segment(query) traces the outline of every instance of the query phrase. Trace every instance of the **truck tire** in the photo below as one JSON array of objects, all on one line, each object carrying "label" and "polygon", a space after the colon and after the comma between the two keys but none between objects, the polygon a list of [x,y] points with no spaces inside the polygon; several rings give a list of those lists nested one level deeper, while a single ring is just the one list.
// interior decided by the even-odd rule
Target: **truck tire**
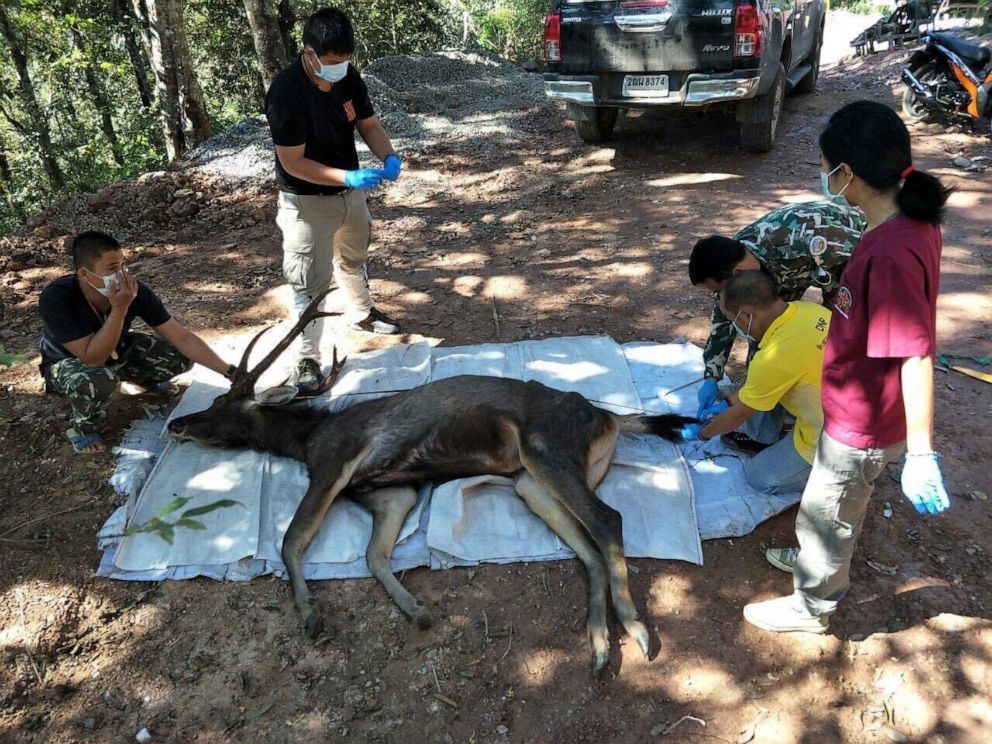
[{"label": "truck tire", "polygon": [[591,110],[590,120],[586,121],[578,120],[574,122],[576,131],[582,141],[591,144],[597,144],[607,141],[611,136],[617,122],[619,109],[610,107],[596,107]]},{"label": "truck tire", "polygon": [[739,117],[740,121],[740,141],[742,149],[752,152],[769,152],[774,144],[782,111],[785,94],[785,66],[780,61],[773,84],[768,92],[745,101],[740,104],[744,109]]},{"label": "truck tire", "polygon": [[814,92],[818,78],[824,28],[821,25],[818,35],[815,48],[809,59],[811,66],[811,70],[794,86],[794,91],[798,93],[810,93]]}]

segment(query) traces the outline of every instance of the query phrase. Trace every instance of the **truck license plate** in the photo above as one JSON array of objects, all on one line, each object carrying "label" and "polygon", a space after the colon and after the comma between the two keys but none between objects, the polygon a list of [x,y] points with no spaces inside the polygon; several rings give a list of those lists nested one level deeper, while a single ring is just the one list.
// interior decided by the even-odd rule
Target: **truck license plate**
[{"label": "truck license plate", "polygon": [[626,97],[666,97],[669,93],[669,83],[667,75],[625,75],[621,94]]}]

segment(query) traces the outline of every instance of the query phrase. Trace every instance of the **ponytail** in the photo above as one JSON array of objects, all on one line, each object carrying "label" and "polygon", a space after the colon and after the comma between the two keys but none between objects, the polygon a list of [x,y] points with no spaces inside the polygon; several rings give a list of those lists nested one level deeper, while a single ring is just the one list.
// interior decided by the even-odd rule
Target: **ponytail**
[{"label": "ponytail", "polygon": [[925,172],[913,169],[906,176],[896,198],[897,205],[901,213],[911,219],[928,223],[937,224],[943,221],[945,204],[953,189],[944,186],[939,179]]},{"label": "ponytail", "polygon": [[912,160],[910,137],[905,125],[892,109],[878,102],[863,100],[846,105],[833,114],[819,138],[820,149],[831,168],[845,162],[857,176],[870,186],[881,191],[897,189],[896,202],[900,212],[911,219],[936,224],[942,222],[945,203],[951,191],[934,176],[914,169],[911,164]]}]

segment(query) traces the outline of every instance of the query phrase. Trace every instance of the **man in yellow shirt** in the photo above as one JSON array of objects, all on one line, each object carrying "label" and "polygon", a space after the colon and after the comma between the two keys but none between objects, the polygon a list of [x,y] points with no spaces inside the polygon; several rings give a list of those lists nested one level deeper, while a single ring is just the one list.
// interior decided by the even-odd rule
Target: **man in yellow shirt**
[{"label": "man in yellow shirt", "polygon": [[823,424],[823,416],[820,398],[821,372],[830,316],[829,311],[821,305],[806,301],[786,302],[779,298],[774,281],[761,271],[744,271],[728,280],[721,294],[721,309],[732,321],[738,335],[757,344],[758,349],[750,363],[744,384],[729,400],[730,405],[707,424],[687,426],[689,436],[703,440],[760,425],[760,418],[780,404],[797,419],[792,433],[746,460],[744,466],[748,482],[755,489],[769,493],[801,491],[809,475]]}]

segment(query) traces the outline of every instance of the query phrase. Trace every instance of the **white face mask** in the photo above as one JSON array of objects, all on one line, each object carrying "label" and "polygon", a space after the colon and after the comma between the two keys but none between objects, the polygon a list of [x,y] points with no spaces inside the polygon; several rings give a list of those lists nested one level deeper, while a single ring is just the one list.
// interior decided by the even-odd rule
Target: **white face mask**
[{"label": "white face mask", "polygon": [[315,76],[329,83],[336,83],[343,79],[347,74],[349,63],[347,60],[340,63],[324,65],[313,50],[309,50],[315,63],[312,69]]},{"label": "white face mask", "polygon": [[821,188],[825,196],[830,200],[842,204],[846,204],[847,200],[843,195],[849,186],[853,178],[836,194],[831,191],[829,185],[829,178],[843,166],[839,165],[827,174],[820,170]]},{"label": "white face mask", "polygon": [[748,313],[748,322],[746,331],[742,329],[737,323],[737,321],[743,311],[741,309],[735,316],[731,322],[734,329],[739,336],[752,343],[756,343],[757,341],[750,333],[753,316],[752,314]]},{"label": "white face mask", "polygon": [[111,289],[114,284],[119,282],[117,271],[109,275],[103,276],[98,275],[88,269],[85,269],[88,273],[100,280],[102,282],[102,286],[98,286],[88,281],[89,285],[100,294],[108,298],[111,296]]}]

